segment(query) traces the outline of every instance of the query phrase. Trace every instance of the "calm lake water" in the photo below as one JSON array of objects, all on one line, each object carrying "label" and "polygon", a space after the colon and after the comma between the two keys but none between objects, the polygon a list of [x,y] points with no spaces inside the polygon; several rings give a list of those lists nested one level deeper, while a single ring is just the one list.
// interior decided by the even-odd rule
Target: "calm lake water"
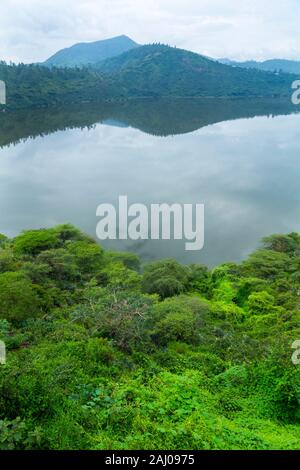
[{"label": "calm lake water", "polygon": [[249,104],[241,102],[229,105],[223,102],[199,103],[185,102],[157,106],[155,102],[115,106],[99,110],[70,110],[6,113],[1,116],[0,148],[0,194],[1,232],[9,236],[14,236],[25,229],[48,227],[61,223],[70,222],[95,237],[97,220],[96,207],[103,202],[117,204],[119,195],[128,195],[128,203],[205,203],[205,248],[197,252],[186,252],[182,241],[113,241],[102,243],[106,247],[117,250],[129,250],[137,253],[145,260],[173,257],[184,263],[200,262],[211,266],[228,261],[240,261],[258,246],[262,237],[274,233],[300,232],[300,114],[290,114],[277,104]]}]

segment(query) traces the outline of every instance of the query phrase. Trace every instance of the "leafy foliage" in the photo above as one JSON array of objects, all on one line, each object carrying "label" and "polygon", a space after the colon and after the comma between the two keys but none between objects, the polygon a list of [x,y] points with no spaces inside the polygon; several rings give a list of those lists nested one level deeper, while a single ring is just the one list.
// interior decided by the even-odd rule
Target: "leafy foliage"
[{"label": "leafy foliage", "polygon": [[70,105],[74,103],[85,103],[98,102],[116,96],[120,96],[120,89],[110,79],[90,70],[76,68],[72,69],[56,68],[49,68],[39,65],[12,64],[8,66],[5,62],[0,62],[0,79],[6,82],[7,97],[7,102],[6,109],[20,109],[34,107],[39,107],[43,108],[55,105]]},{"label": "leafy foliage", "polygon": [[300,238],[299,234],[277,235],[263,239],[262,247],[240,265],[228,263],[210,270],[200,265],[182,266],[174,260],[163,260],[140,267],[139,259],[133,254],[106,252],[91,239],[70,225],[24,232],[12,240],[0,236],[0,340],[5,341],[7,349],[7,364],[0,366],[0,449],[298,449],[300,440],[300,373],[291,361],[291,345],[300,335],[299,292]]},{"label": "leafy foliage", "polygon": [[211,97],[238,96],[242,97],[251,96],[290,96],[290,87],[294,76],[287,74],[280,74],[252,69],[246,69],[225,65],[192,52],[159,44],[152,44],[139,47],[107,60],[98,64],[98,69],[108,76],[113,76],[127,91],[130,96],[207,96]]}]

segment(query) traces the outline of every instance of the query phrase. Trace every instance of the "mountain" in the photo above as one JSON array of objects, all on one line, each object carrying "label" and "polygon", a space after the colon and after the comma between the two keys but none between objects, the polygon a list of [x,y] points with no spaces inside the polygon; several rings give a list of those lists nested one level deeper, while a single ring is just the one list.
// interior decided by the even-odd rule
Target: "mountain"
[{"label": "mountain", "polygon": [[290,102],[291,94],[291,84],[299,76],[283,73],[279,74],[251,69],[228,66],[191,52],[158,44],[138,47],[117,56],[98,63],[93,66],[78,68],[68,68],[46,67],[38,65],[8,65],[0,62],[0,79],[6,83],[7,95],[7,109],[16,109],[34,107],[45,107],[54,105],[92,103],[107,100],[115,100],[139,97],[183,97],[228,98],[237,97],[248,98],[253,97],[276,98],[283,97]]},{"label": "mountain", "polygon": [[73,45],[73,46],[59,51],[43,63],[43,65],[61,67],[72,67],[88,65],[116,56],[122,53],[138,47],[140,46],[128,37],[124,35],[116,37],[110,39],[87,43],[80,43]]},{"label": "mountain", "polygon": [[113,58],[108,59],[93,66],[98,70],[116,80],[122,88],[126,89],[129,96],[200,96],[204,97],[257,96],[291,96],[291,89],[292,77],[287,74],[278,75],[268,72],[229,66],[188,51],[158,44],[152,44],[139,47]]},{"label": "mountain", "polygon": [[224,64],[229,65],[236,67],[246,68],[248,69],[252,68],[265,71],[276,72],[280,72],[296,74],[300,74],[300,61],[287,60],[283,59],[272,59],[261,62],[255,61],[249,61],[241,62],[233,61],[226,59],[219,59],[219,62]]}]

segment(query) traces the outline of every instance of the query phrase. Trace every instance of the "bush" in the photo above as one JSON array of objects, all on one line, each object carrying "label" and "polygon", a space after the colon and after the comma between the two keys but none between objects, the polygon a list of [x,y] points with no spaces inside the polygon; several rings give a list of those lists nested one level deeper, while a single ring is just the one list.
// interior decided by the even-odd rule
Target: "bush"
[{"label": "bush", "polygon": [[276,312],[276,308],[274,305],[275,301],[274,297],[267,292],[265,291],[261,291],[263,292],[254,293],[249,296],[248,302],[248,306],[250,315],[266,315],[271,314]]},{"label": "bush", "polygon": [[34,431],[29,431],[24,421],[22,421],[19,417],[14,420],[10,421],[6,420],[0,420],[0,450],[15,450],[40,449],[42,445],[43,436],[40,428],[36,428]]},{"label": "bush", "polygon": [[0,338],[5,342],[8,352],[6,364],[0,368],[0,449],[183,449],[298,449],[300,440],[300,377],[298,369],[291,361],[293,341],[300,338],[299,289],[299,238],[294,234],[267,240],[265,247],[240,266],[230,263],[215,268],[212,273],[201,265],[182,266],[172,259],[148,264],[141,276],[138,271],[138,258],[132,254],[105,253],[93,240],[70,225],[62,225],[53,229],[27,232],[13,241],[5,239],[0,252]]},{"label": "bush", "polygon": [[180,341],[188,343],[197,344],[199,341],[201,329],[204,323],[204,316],[207,312],[207,308],[205,304],[199,300],[186,297],[181,297],[174,299],[167,299],[163,302],[155,307],[153,318],[155,323],[151,335],[156,344],[165,345],[174,341]]}]

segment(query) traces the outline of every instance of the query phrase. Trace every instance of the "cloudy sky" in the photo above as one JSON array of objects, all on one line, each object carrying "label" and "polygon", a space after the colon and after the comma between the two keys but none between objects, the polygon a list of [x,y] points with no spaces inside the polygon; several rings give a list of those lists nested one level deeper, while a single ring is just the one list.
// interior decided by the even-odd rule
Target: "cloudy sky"
[{"label": "cloudy sky", "polygon": [[228,57],[234,59],[260,59],[280,57],[300,60],[300,0],[294,0],[71,0],[0,0],[0,58],[6,60],[29,62],[42,61],[58,50],[78,42],[92,41],[125,34],[140,43],[146,43],[159,41],[215,57]]}]

